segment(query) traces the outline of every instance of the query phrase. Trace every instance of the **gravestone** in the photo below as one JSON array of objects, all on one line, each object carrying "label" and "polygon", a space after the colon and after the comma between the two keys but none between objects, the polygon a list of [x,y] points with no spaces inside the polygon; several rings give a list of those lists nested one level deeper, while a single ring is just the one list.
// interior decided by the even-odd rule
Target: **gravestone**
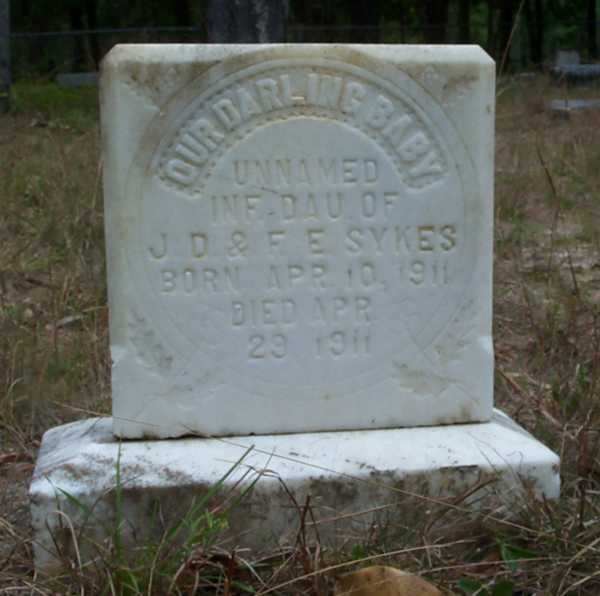
[{"label": "gravestone", "polygon": [[[429,425],[490,420],[492,413],[493,356],[491,343],[492,199],[493,64],[479,52],[468,67],[454,66],[464,80],[455,93],[467,92],[452,121],[423,85],[439,76],[433,66],[415,64],[413,76],[396,68],[387,51],[359,55],[352,49],[271,49],[249,62],[249,51],[223,47],[203,48],[200,62],[208,71],[179,88],[164,112],[149,94],[169,83],[179,86],[183,79],[150,80],[165,61],[164,49],[120,48],[108,61],[103,97],[105,138],[107,149],[106,186],[115,435],[125,438],[181,436],[193,432],[212,435],[297,432]],[[185,68],[175,56],[164,72]],[[198,57],[189,56],[189,65],[199,69]]]},{"label": "gravestone", "polygon": [[572,85],[595,85],[600,77],[600,65],[596,64],[581,64],[581,58],[579,52],[572,50],[557,50],[554,66],[551,69],[551,75],[555,82],[562,84],[564,83]]},{"label": "gravestone", "polygon": [[55,81],[58,86],[68,88],[72,88],[94,86],[98,86],[98,73],[94,72],[71,72],[69,73],[61,73],[57,74]]},{"label": "gravestone", "polygon": [[587,110],[595,110],[600,109],[600,100],[596,99],[557,99],[549,101],[548,108],[555,114],[567,117],[574,112],[579,112]]},{"label": "gravestone", "polygon": [[555,66],[559,67],[577,65],[581,64],[581,58],[579,52],[575,50],[558,50],[556,53],[555,62]]},{"label": "gravestone", "polygon": [[[243,455],[244,460],[227,481],[231,487],[249,470],[270,469],[230,521],[232,543],[267,548],[283,538],[297,515],[281,482],[295,492],[298,503],[311,493],[317,519],[360,510],[394,497],[398,489],[434,497],[462,492],[484,478],[495,477],[494,495],[507,500],[525,486],[549,499],[558,496],[557,457],[493,407],[492,274],[494,63],[478,47],[297,45],[247,46],[134,46],[116,47],[102,65],[102,113],[113,401],[113,416],[59,427],[45,434],[31,490],[37,567],[55,564],[52,534],[60,534],[61,517],[50,514],[58,507],[78,518],[68,494],[95,507],[97,520],[113,519],[115,466],[132,536],[147,531],[150,503],[161,503],[163,519],[176,519],[193,495],[214,483]],[[345,516],[329,527],[334,541]],[[89,535],[101,536],[105,526],[96,522]]]}]

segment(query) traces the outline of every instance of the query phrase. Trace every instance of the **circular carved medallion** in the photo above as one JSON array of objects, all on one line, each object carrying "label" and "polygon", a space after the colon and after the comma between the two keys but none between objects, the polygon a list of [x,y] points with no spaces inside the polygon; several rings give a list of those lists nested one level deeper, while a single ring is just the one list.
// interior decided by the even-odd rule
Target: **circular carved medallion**
[{"label": "circular carved medallion", "polygon": [[388,376],[392,363],[408,352],[423,351],[443,330],[460,305],[475,263],[478,232],[471,223],[475,218],[477,190],[474,172],[462,143],[442,109],[406,73],[362,60],[361,64],[309,57],[234,63],[214,68],[177,94],[161,115],[152,124],[128,178],[128,192],[132,199],[127,233],[135,234],[137,249],[127,256],[144,315],[151,318],[161,339],[176,355],[176,370],[211,365],[225,371],[228,382],[250,393],[284,399],[288,390],[301,397],[353,391],[375,384]]}]

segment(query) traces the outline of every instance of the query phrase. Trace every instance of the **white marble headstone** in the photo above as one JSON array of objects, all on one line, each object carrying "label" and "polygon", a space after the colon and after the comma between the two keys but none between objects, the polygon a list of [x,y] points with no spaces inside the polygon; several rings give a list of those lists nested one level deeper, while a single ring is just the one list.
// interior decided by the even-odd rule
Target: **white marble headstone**
[{"label": "white marble headstone", "polygon": [[102,79],[102,123],[104,136],[106,225],[109,283],[114,431],[120,437],[164,437],[195,433],[212,434],[273,433],[431,425],[490,420],[493,400],[493,357],[491,330],[494,63],[478,47],[289,45],[281,46],[126,46],[117,46],[104,61]]}]

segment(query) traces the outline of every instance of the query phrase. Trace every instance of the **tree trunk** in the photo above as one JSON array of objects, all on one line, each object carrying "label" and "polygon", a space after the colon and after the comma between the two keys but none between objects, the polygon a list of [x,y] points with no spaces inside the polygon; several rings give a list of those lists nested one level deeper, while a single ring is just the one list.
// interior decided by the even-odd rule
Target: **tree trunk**
[{"label": "tree trunk", "polygon": [[[77,34],[72,37],[73,43],[73,50],[71,66],[72,70],[77,72],[83,70],[85,62],[84,39],[82,35]],[[68,11],[69,17],[70,30],[84,30],[83,11],[82,6],[80,2],[76,1],[70,3]]]},{"label": "tree trunk", "polygon": [[350,5],[350,12],[351,24],[367,28],[363,29],[358,29],[353,32],[353,43],[378,43],[380,40],[379,22],[380,18],[379,1],[375,0],[354,0]]},{"label": "tree trunk", "polygon": [[587,0],[587,33],[588,57],[590,60],[594,60],[598,57],[597,38],[597,19],[596,0]]},{"label": "tree trunk", "polygon": [[311,42],[311,33],[305,28],[316,25],[313,18],[312,6],[313,6],[311,2],[305,2],[303,1],[294,3],[293,8],[293,19],[294,25],[298,28],[293,41],[299,43]]},{"label": "tree trunk", "polygon": [[535,18],[537,35],[536,36],[536,52],[537,60],[536,64],[542,65],[544,57],[544,34],[545,26],[544,17],[543,0],[535,0]]},{"label": "tree trunk", "polygon": [[446,33],[448,18],[448,14],[449,0],[425,0],[423,4],[425,33],[425,38],[428,43],[440,44],[446,42]]},{"label": "tree trunk", "polygon": [[404,4],[404,0],[399,0],[398,5],[398,16],[400,24],[400,37],[401,43],[405,43],[406,39],[406,9]]},{"label": "tree trunk", "polygon": [[207,37],[209,43],[273,43],[285,41],[285,22],[287,15],[288,2],[283,0],[222,0],[207,0]]},{"label": "tree trunk", "polygon": [[514,15],[515,11],[514,0],[503,0],[500,4],[499,37],[500,46],[499,49],[501,57],[507,56],[506,63],[510,63],[510,50],[509,46],[511,42],[511,35],[514,22]]},{"label": "tree trunk", "polygon": [[[97,20],[97,0],[85,0],[85,11],[87,22],[87,29],[94,30],[98,28]],[[97,71],[100,61],[102,57],[102,53],[99,42],[98,35],[99,34],[91,33],[88,36],[88,42],[93,62]]]},{"label": "tree trunk", "polygon": [[496,38],[496,0],[488,0],[487,5],[488,10],[487,19],[487,50],[492,58],[496,59],[497,55]]},{"label": "tree trunk", "polygon": [[183,27],[190,26],[191,22],[191,13],[189,4],[187,0],[176,0],[173,5],[176,26]]},{"label": "tree trunk", "polygon": [[0,113],[7,111],[9,107],[9,98],[11,79],[10,56],[10,0],[0,0]]},{"label": "tree trunk", "polygon": [[459,5],[458,17],[459,25],[459,42],[465,44],[471,43],[470,22],[471,0],[460,0]]},{"label": "tree trunk", "polygon": [[542,0],[527,0],[524,6],[527,26],[529,49],[529,55],[530,61],[533,65],[540,66],[543,61],[543,30],[544,24],[543,19]]}]

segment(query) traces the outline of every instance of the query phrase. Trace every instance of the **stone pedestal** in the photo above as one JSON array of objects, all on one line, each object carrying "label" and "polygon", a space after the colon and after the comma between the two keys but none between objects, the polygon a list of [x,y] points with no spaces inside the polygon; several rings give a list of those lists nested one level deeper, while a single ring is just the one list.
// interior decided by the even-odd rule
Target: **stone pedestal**
[{"label": "stone pedestal", "polygon": [[59,564],[55,544],[65,552],[72,552],[73,540],[66,518],[73,523],[84,558],[89,558],[115,531],[115,505],[119,493],[122,500],[123,534],[126,545],[141,545],[146,538],[160,539],[165,529],[178,522],[190,508],[194,498],[199,499],[243,457],[211,505],[242,490],[260,475],[251,493],[230,513],[224,548],[250,547],[259,551],[295,543],[300,514],[289,493],[293,493],[296,503],[304,506],[308,495],[322,545],[337,547],[351,540],[364,540],[371,523],[392,523],[400,508],[404,519],[433,506],[443,497],[461,495],[480,483],[484,486],[460,505],[476,502],[517,508],[524,491],[555,499],[559,494],[558,457],[502,413],[496,410],[492,422],[433,427],[219,438],[187,438],[164,441],[119,441],[113,437],[110,417],[90,419],[51,429],[44,436],[31,490],[36,569],[46,571]]}]

